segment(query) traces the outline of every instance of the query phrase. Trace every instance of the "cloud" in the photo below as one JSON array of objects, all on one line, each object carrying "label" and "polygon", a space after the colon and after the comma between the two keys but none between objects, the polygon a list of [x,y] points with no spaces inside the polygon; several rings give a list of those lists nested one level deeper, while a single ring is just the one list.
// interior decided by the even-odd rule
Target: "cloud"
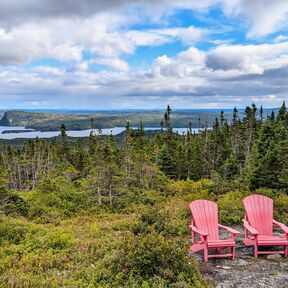
[{"label": "cloud", "polygon": [[[179,108],[184,107],[230,107],[238,104],[249,105],[253,100],[269,104],[281,102],[288,90],[287,78],[288,74],[288,44],[285,29],[285,20],[287,20],[287,1],[276,0],[272,1],[224,0],[211,0],[193,1],[189,0],[131,1],[118,0],[110,1],[34,0],[20,1],[12,0],[8,1],[0,0],[0,106],[26,107],[32,106],[65,107],[87,107],[92,105],[96,108],[136,107],[140,105],[151,108],[165,106],[168,102]],[[137,47],[148,46],[147,50],[155,59],[139,67],[134,66],[129,62],[131,55],[139,58]],[[174,16],[182,13],[182,9],[192,10],[194,15],[206,28],[201,28],[186,23],[186,27]],[[212,22],[209,13],[213,7],[222,9],[224,13]],[[218,31],[224,18],[230,26],[223,34]],[[58,60],[59,67],[44,62],[51,58]],[[270,37],[274,39],[265,42],[265,36],[280,30],[284,30]],[[246,41],[238,36],[239,32],[251,37]],[[171,53],[171,48],[175,43],[179,52]],[[39,66],[35,67],[34,60],[38,60]],[[160,50],[154,48],[163,45]],[[237,37],[233,38],[235,30]]]},{"label": "cloud", "polygon": [[73,17],[86,18],[103,12],[127,9],[132,6],[140,6],[148,10],[151,16],[151,12],[163,14],[165,10],[178,9],[206,9],[222,1],[220,0],[204,0],[200,1],[180,0],[161,0],[157,1],[151,0],[109,0],[105,1],[99,0],[83,0],[79,1],[71,0],[60,0],[62,1],[54,0],[25,0],[21,1],[15,0],[0,0],[0,23],[5,24],[11,24],[41,20],[45,19],[66,18]]},{"label": "cloud", "polygon": [[83,21],[77,20],[59,20],[42,22],[38,24],[24,24],[7,31],[3,29],[0,30],[0,64],[19,64],[27,62],[31,60],[45,58],[54,58],[60,61],[81,61],[83,52],[87,50],[104,57],[117,57],[122,54],[132,54],[135,48],[134,44],[122,34],[118,31],[113,30],[115,25],[121,27],[127,22],[121,17],[116,17],[111,22],[108,15],[100,15]]},{"label": "cloud", "polygon": [[80,47],[72,42],[58,42],[53,36],[53,32],[47,27],[41,25],[29,24],[18,27],[8,32],[2,29],[0,31],[0,63],[5,64],[17,64],[24,63],[30,60],[36,59],[47,58],[49,57],[57,59],[61,61],[79,61],[82,56]]},{"label": "cloud", "polygon": [[259,74],[263,73],[265,69],[279,67],[286,63],[288,59],[288,42],[284,42],[280,43],[274,44],[250,45],[221,45],[207,53],[206,63],[208,68],[215,70],[238,70],[247,73],[254,73]]},{"label": "cloud", "polygon": [[195,28],[193,25],[188,27],[180,27],[152,29],[148,29],[144,31],[135,30],[131,30],[125,33],[125,36],[132,41],[135,45],[140,46],[156,46],[175,41],[175,40],[179,40],[183,43],[189,45],[196,42],[200,41],[205,35],[209,33],[209,31],[199,28]]},{"label": "cloud", "polygon": [[28,0],[20,1],[12,0],[8,1],[4,0],[0,0],[0,23],[10,26],[16,24],[26,22],[34,22],[40,20],[62,18],[60,19],[75,17],[84,18],[92,16],[108,10],[115,10],[115,9],[123,6],[128,1],[120,0],[111,0],[107,1],[95,0],[83,0],[79,1],[69,0],[40,0],[42,1],[34,0]]},{"label": "cloud", "polygon": [[204,35],[204,34],[208,32],[203,29],[195,28],[194,26],[190,26],[188,27],[180,28],[174,27],[176,28],[161,29],[155,30],[151,32],[154,33],[164,36],[167,36],[180,39],[184,44],[191,44],[200,40]]},{"label": "cloud", "polygon": [[243,15],[247,18],[250,25],[250,28],[247,34],[249,38],[258,37],[264,36],[275,32],[287,28],[288,8],[288,1],[284,0],[252,0],[225,0],[222,5],[225,13],[229,16],[239,16]]},{"label": "cloud", "polygon": [[1,107],[8,107],[13,104],[13,108],[30,107],[36,103],[42,108],[44,102],[47,107],[79,107],[83,108],[92,107],[99,109],[137,107],[155,108],[164,107],[169,102],[175,108],[192,107],[190,108],[227,107],[249,105],[253,101],[271,107],[271,98],[275,106],[286,98],[288,70],[287,66],[266,70],[261,74],[255,74],[220,70],[214,71],[205,66],[205,62],[194,66],[194,61],[179,56],[172,58],[165,56],[160,57],[155,61],[153,70],[143,71],[129,71],[123,72],[101,71],[92,73],[81,69],[68,70],[58,69],[34,68],[29,71],[24,71],[23,68],[7,69],[0,69],[0,97]]},{"label": "cloud", "polygon": [[106,66],[115,68],[116,70],[123,71],[128,71],[129,67],[128,63],[125,61],[120,59],[114,58],[99,58],[101,59],[96,59],[94,62],[101,65],[105,65]]},{"label": "cloud", "polygon": [[82,1],[66,0],[59,1],[55,0],[41,0],[43,1],[33,0],[20,1],[12,0],[0,0],[0,25],[7,27],[12,27],[20,23],[33,23],[49,19],[71,19],[80,18],[85,19],[108,12],[131,12],[130,18],[135,10],[131,11],[131,7],[141,7],[142,14],[146,12],[151,21],[155,18],[159,19],[164,15],[171,14],[173,10],[184,9],[190,9],[194,11],[207,11],[214,7],[221,7],[226,16],[231,17],[237,17],[244,16],[250,24],[248,35],[250,37],[257,37],[269,34],[286,27],[287,20],[288,6],[287,0],[213,0],[203,0],[199,1],[183,0],[158,0],[160,1],[147,0],[143,1],[139,0],[111,0],[107,1],[95,0],[80,0]]},{"label": "cloud", "polygon": [[196,76],[195,72],[205,67],[205,53],[201,51],[194,47],[190,47],[188,50],[180,52],[174,59],[170,58],[165,55],[159,57],[155,59],[152,69],[151,75],[159,77],[170,77],[183,78]]},{"label": "cloud", "polygon": [[[286,79],[288,75],[287,61],[281,60],[287,53],[287,42],[278,44],[235,46],[226,47],[220,46],[207,52],[202,51],[193,46],[173,57],[165,55],[156,58],[152,67],[144,70],[128,70],[126,64],[111,58],[100,61],[102,65],[114,65],[117,71],[101,71],[91,72],[88,68],[91,63],[85,61],[71,69],[43,67],[35,67],[27,71],[22,67],[0,69],[0,96],[2,107],[5,103],[13,101],[13,105],[29,103],[39,103],[39,108],[44,102],[50,107],[59,106],[75,107],[77,101],[82,108],[93,106],[101,109],[125,107],[136,107],[141,104],[151,108],[165,106],[166,102],[173,103],[174,108],[189,107],[228,107],[249,104],[253,101],[271,106],[271,101],[277,104],[285,98],[288,88]],[[221,60],[225,54],[230,60],[229,64],[212,69],[211,64],[212,59],[219,58],[219,64],[223,65]],[[258,65],[262,71],[255,71],[240,64],[247,58],[251,60],[250,65]],[[241,58],[235,60],[235,54]],[[275,49],[274,55],[269,54]],[[261,66],[262,62],[267,64]],[[102,95],[106,95],[104,100]],[[261,62],[258,57],[262,58]]]},{"label": "cloud", "polygon": [[[89,51],[92,57],[97,58],[97,62],[114,68],[123,70],[127,70],[127,63],[119,58],[124,55],[131,55],[140,46],[156,46],[179,40],[186,44],[199,41],[207,31],[193,27],[179,27],[159,29],[148,29],[144,31],[133,30],[129,30],[126,26],[129,21],[122,15],[101,14],[85,20],[69,19],[62,19],[50,21],[46,21],[36,24],[24,24],[16,26],[10,30],[0,29],[0,64],[21,64],[37,59],[53,58],[63,62],[67,62],[72,61],[81,62],[84,51]],[[132,18],[130,24],[137,22],[136,18]]]}]

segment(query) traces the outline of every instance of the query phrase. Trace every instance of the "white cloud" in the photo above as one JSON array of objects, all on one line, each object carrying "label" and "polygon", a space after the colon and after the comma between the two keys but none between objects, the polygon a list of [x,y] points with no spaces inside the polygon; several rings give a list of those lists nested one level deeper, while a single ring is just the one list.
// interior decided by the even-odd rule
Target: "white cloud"
[{"label": "white cloud", "polygon": [[203,66],[201,65],[203,65],[205,61],[205,57],[206,57],[204,52],[194,47],[190,47],[188,50],[181,52],[178,55],[178,59],[182,61],[180,62],[189,62],[196,66],[197,65]]},{"label": "white cloud", "polygon": [[246,73],[263,73],[266,69],[270,69],[279,67],[287,63],[288,49],[288,42],[284,42],[280,43],[274,44],[250,45],[221,45],[212,50],[207,54],[207,58],[206,62],[208,67],[214,70],[237,70],[242,71]]},{"label": "white cloud", "polygon": [[[174,58],[170,58],[166,55],[161,56],[155,59],[152,69],[152,74],[156,77],[165,77],[182,78],[186,78],[191,77],[191,81],[193,77],[197,77],[197,72],[205,67],[205,57],[206,59],[205,53],[194,47],[190,47],[189,49],[181,52]],[[200,81],[200,79],[197,80]]]},{"label": "white cloud", "polygon": [[180,27],[152,29],[148,29],[144,31],[134,30],[129,31],[124,33],[126,37],[132,41],[135,45],[140,46],[156,46],[175,41],[176,40],[181,40],[185,44],[189,44],[197,42],[201,40],[204,36],[204,35],[210,33],[204,29],[196,28],[193,26],[188,27]]},{"label": "white cloud", "polygon": [[110,67],[112,67],[119,71],[128,71],[129,67],[128,63],[125,61],[120,59],[114,58],[98,58],[100,59],[96,59],[94,62],[98,64],[103,65]]},{"label": "white cloud", "polygon": [[24,63],[30,60],[50,57],[58,59],[61,61],[79,61],[81,58],[81,48],[75,44],[70,42],[62,42],[55,41],[54,34],[49,28],[42,25],[31,24],[25,25],[15,28],[8,32],[1,30],[0,37],[0,63],[7,64],[17,64]]},{"label": "white cloud", "polygon": [[264,36],[275,32],[283,28],[287,30],[288,8],[288,0],[252,0],[223,0],[223,8],[228,16],[237,16],[244,15],[248,20],[251,26],[247,34],[249,38]]},{"label": "white cloud", "polygon": [[[208,32],[191,26],[187,28],[151,29],[140,31],[127,29],[126,26],[129,22],[124,16],[116,15],[111,20],[111,14],[100,14],[91,18],[81,21],[77,19],[62,19],[50,21],[44,21],[38,24],[24,24],[17,26],[10,30],[0,29],[0,64],[22,64],[32,60],[38,59],[53,58],[63,62],[75,61],[83,64],[82,53],[89,50],[96,63],[107,66],[122,71],[128,71],[128,63],[120,58],[126,54],[133,54],[135,50],[138,46],[156,46],[175,41],[179,39],[185,43],[199,41],[203,34]],[[137,22],[134,17],[131,23]]]},{"label": "white cloud", "polygon": [[197,28],[196,28],[192,26],[188,26],[190,27],[179,28],[175,28],[161,29],[152,31],[152,32],[157,34],[166,36],[173,37],[180,39],[183,43],[188,44],[195,43],[193,42],[198,41],[203,37],[204,33],[204,30]]},{"label": "white cloud", "polygon": [[43,22],[36,24],[25,24],[17,26],[10,30],[5,31],[4,29],[0,29],[0,63],[5,64],[21,64],[33,59],[50,58],[54,58],[60,61],[81,61],[83,51],[88,50],[100,56],[114,58],[118,57],[122,54],[132,54],[135,48],[134,44],[121,33],[113,30],[115,26],[125,25],[126,21],[122,17],[117,17],[111,21],[107,15],[99,15],[84,21],[76,20],[62,20]]},{"label": "white cloud", "polygon": [[63,69],[55,68],[57,67],[43,66],[38,66],[31,69],[32,74],[33,72],[37,75],[39,74],[43,76],[46,75],[50,77],[56,77],[63,76],[65,72]]}]

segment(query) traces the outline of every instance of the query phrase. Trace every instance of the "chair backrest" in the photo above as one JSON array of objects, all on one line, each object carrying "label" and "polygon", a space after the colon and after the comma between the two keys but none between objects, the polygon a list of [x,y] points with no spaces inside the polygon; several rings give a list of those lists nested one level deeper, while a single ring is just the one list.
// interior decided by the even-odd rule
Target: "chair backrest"
[{"label": "chair backrest", "polygon": [[190,208],[192,215],[192,221],[195,226],[200,230],[207,232],[209,234],[208,239],[214,240],[218,240],[219,238],[218,217],[218,211],[217,204],[213,202],[206,200],[197,200],[190,203]]},{"label": "chair backrest", "polygon": [[272,236],[273,230],[273,200],[268,197],[260,195],[253,195],[246,197],[243,201],[247,219],[250,225],[258,231],[260,235]]}]

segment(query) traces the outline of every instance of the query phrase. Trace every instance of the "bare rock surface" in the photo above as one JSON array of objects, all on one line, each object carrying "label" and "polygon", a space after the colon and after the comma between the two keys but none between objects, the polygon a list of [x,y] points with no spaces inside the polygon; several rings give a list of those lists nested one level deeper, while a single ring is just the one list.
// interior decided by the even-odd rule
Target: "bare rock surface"
[{"label": "bare rock surface", "polygon": [[[253,247],[245,247],[242,241],[244,234],[242,227],[233,227],[242,233],[236,239],[236,258],[234,261],[228,258],[216,258],[209,259],[208,263],[203,262],[203,253],[191,254],[198,259],[201,264],[201,272],[212,284],[215,288],[259,288],[263,287],[268,288],[288,288],[288,258],[285,258],[279,255],[276,256],[260,255],[257,259],[253,257]],[[281,235],[281,233],[278,229],[274,235]],[[229,234],[224,233],[224,238],[228,238]],[[276,250],[274,246],[272,249]]]}]

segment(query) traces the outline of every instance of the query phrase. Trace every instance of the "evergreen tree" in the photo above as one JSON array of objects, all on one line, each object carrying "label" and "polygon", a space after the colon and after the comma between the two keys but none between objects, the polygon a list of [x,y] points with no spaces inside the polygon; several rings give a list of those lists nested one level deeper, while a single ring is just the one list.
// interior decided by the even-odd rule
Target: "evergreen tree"
[{"label": "evergreen tree", "polygon": [[263,108],[261,104],[260,109],[260,115],[261,125],[263,122]]},{"label": "evergreen tree", "polygon": [[164,172],[166,176],[172,179],[174,179],[177,177],[176,170],[175,160],[173,156],[174,155],[171,155],[167,146],[165,144],[160,151],[159,160],[159,164],[160,170]]},{"label": "evergreen tree", "polygon": [[286,118],[287,114],[287,109],[285,103],[285,101],[283,101],[283,103],[279,110],[277,118],[278,122],[279,120],[284,121],[286,121],[287,117]]},{"label": "evergreen tree", "polygon": [[224,112],[222,109],[220,116],[220,122],[221,128],[224,124],[225,120],[224,116]]},{"label": "evergreen tree", "polygon": [[271,121],[266,121],[261,128],[259,138],[255,145],[253,153],[251,156],[251,163],[250,163],[252,171],[250,177],[250,185],[252,189],[263,187],[268,187],[275,188],[277,181],[277,160],[276,153],[275,136],[273,124]]}]

